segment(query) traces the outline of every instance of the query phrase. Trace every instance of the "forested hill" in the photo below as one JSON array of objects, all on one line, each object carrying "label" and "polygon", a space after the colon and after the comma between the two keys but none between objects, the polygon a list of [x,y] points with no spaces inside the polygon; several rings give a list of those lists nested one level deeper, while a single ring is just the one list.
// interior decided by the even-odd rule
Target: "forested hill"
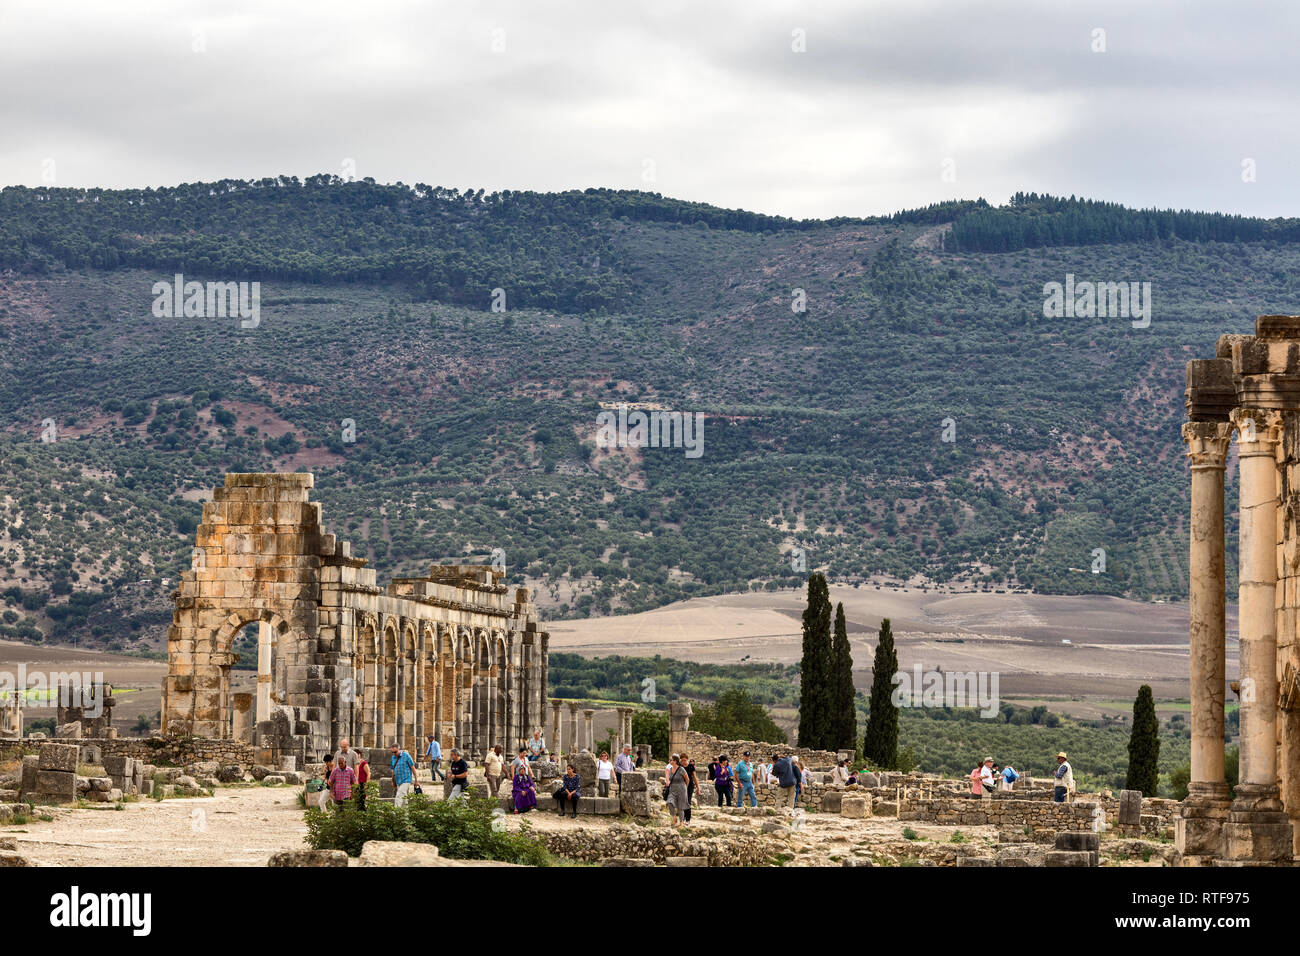
[{"label": "forested hill", "polygon": [[[340,181],[325,176],[129,191],[9,188],[0,192],[0,637],[158,646],[169,615],[168,594],[187,561],[203,494],[228,471],[311,469],[326,523],[387,575],[421,573],[427,563],[503,552],[512,575],[529,579],[550,616],[641,610],[684,597],[801,583],[793,548],[836,580],[871,587],[903,582],[1178,598],[1185,592],[1186,480],[1181,438],[1183,365],[1226,331],[1249,331],[1257,313],[1297,311],[1295,224],[1021,195],[1005,206],[962,200],[874,219],[794,221],[633,192],[498,193]],[[623,401],[704,415],[703,448],[597,448],[598,413]],[[179,273],[189,282],[261,282],[260,319],[155,317],[153,287]],[[1045,284],[1078,281],[1151,284],[1150,321],[1078,310],[1076,318],[1044,318]]]}]

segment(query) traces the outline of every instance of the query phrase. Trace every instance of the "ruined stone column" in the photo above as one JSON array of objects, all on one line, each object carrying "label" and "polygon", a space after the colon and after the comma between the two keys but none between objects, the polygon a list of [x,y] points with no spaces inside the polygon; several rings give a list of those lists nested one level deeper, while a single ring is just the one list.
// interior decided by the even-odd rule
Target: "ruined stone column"
[{"label": "ruined stone column", "polygon": [[594,739],[593,722],[594,710],[588,709],[583,710],[585,726],[585,746],[588,751],[594,751]]},{"label": "ruined stone column", "polygon": [[569,716],[566,743],[567,747],[565,753],[568,755],[576,754],[578,747],[578,733],[577,714],[579,707],[578,702],[570,702],[567,704],[569,711]]},{"label": "ruined stone column", "polygon": [[689,727],[689,718],[693,712],[690,703],[686,701],[671,701],[669,705],[669,744],[670,752],[679,754],[686,749],[686,733]]},{"label": "ruined stone column", "polygon": [[1207,863],[1220,852],[1223,823],[1228,814],[1229,793],[1225,777],[1224,719],[1226,626],[1225,613],[1224,467],[1232,428],[1228,422],[1188,422],[1181,429],[1191,464],[1191,506],[1189,572],[1189,638],[1191,681],[1191,778],[1188,795],[1176,825],[1176,845],[1180,865]]},{"label": "ruined stone column", "polygon": [[1224,855],[1231,860],[1259,863],[1291,858],[1293,829],[1281,803],[1277,780],[1277,717],[1278,691],[1275,613],[1278,552],[1278,475],[1276,453],[1281,431],[1281,413],[1241,407],[1230,415],[1239,435],[1240,479],[1239,612],[1240,660],[1240,780],[1224,832]]},{"label": "ruined stone column", "polygon": [[268,621],[258,621],[258,663],[257,686],[256,721],[261,722],[270,719],[271,708],[272,672],[271,660],[272,656],[271,627]]},{"label": "ruined stone column", "polygon": [[553,753],[559,752],[560,746],[561,714],[560,716],[561,701],[557,699],[549,699],[552,709],[552,721],[551,736],[548,749]]},{"label": "ruined stone column", "polygon": [[235,740],[251,743],[253,739],[254,724],[253,719],[253,695],[248,693],[234,693],[232,697],[232,735]]}]

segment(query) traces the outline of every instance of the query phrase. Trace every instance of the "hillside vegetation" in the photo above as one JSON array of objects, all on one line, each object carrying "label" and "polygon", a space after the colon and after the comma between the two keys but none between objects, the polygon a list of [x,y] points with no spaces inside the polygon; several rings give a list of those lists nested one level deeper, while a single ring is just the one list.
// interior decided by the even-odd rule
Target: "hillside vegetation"
[{"label": "hillside vegetation", "polygon": [[[631,192],[502,193],[312,178],[127,191],[13,188],[0,193],[0,637],[91,641],[126,649],[157,647],[170,613],[168,594],[188,560],[202,496],[229,471],[313,470],[326,524],[387,574],[419,573],[429,563],[504,553],[510,573],[537,587],[548,617],[639,611],[690,596],[803,584],[792,548],[836,582],[886,586],[901,582],[1177,599],[1185,593],[1187,482],[1181,438],[1183,363],[1210,354],[1219,333],[1249,331],[1257,313],[1295,311],[1300,255],[1290,222],[1152,213],[1031,195],[1004,207],[961,201],[872,220],[793,221]],[[672,448],[597,448],[597,413],[622,401],[705,415],[703,454]],[[179,272],[188,280],[261,282],[261,324],[252,329],[231,318],[155,318],[153,285]],[[1152,321],[1142,329],[1125,317],[1044,319],[1044,285],[1070,275],[1091,281],[1152,283]]]}]

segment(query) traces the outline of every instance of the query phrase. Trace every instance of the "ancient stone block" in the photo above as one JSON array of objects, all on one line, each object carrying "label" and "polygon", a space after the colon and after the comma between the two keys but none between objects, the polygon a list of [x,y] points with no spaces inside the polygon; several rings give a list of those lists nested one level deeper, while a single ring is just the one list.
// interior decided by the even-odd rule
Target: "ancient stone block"
[{"label": "ancient stone block", "polygon": [[668,867],[709,867],[709,861],[707,856],[667,856],[664,861],[664,865]]},{"label": "ancient stone block", "polygon": [[76,771],[80,754],[79,746],[70,744],[46,744],[41,746],[39,757],[39,770],[44,771],[57,771],[71,774]]},{"label": "ancient stone block", "polygon": [[358,866],[369,867],[391,867],[436,866],[440,864],[438,848],[429,844],[383,841],[367,841],[363,846],[358,861]]},{"label": "ancient stone block", "polygon": [[833,791],[822,794],[820,810],[827,813],[841,813],[843,794],[839,792]]},{"label": "ancient stone block", "polygon": [[870,795],[852,795],[846,794],[842,797],[840,812],[843,817],[860,819],[871,817],[872,799]]},{"label": "ancient stone block", "polygon": [[1117,818],[1117,823],[1122,826],[1137,826],[1141,824],[1142,802],[1142,792],[1135,790],[1121,790],[1119,794],[1119,804]]},{"label": "ancient stone block", "polygon": [[54,770],[39,770],[37,776],[35,787],[35,798],[37,803],[57,803],[74,802],[77,796],[75,774]]}]

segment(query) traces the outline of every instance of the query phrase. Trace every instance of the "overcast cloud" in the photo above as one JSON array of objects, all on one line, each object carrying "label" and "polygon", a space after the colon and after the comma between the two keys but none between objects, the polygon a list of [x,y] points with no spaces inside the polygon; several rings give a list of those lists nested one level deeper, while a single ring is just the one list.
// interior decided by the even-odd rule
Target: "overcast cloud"
[{"label": "overcast cloud", "polygon": [[[1297,88],[1289,45],[1300,32],[1300,5],[1234,2],[984,2],[911,0],[889,3],[594,0],[583,2],[193,2],[0,0],[0,184],[129,187],[349,170],[382,181],[496,189],[642,188],[681,198],[798,217],[878,214],[952,198],[982,196],[999,203],[1019,189],[1121,201],[1129,205],[1205,209],[1268,216],[1300,214]],[[1242,182],[1246,160],[1253,161],[1257,181]]]}]

